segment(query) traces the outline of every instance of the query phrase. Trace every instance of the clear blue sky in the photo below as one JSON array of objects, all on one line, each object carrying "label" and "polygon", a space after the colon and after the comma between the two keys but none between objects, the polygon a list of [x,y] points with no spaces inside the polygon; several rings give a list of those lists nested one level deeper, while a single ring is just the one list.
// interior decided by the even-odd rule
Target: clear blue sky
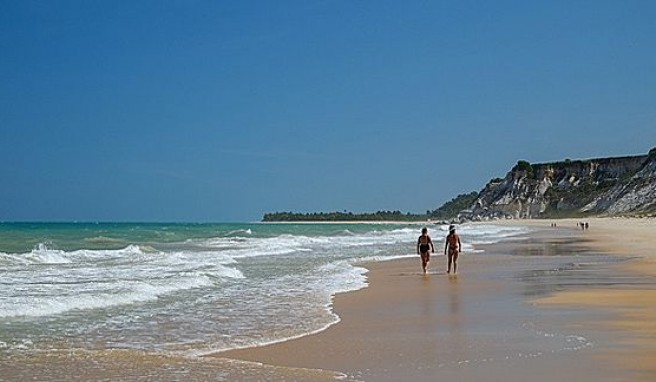
[{"label": "clear blue sky", "polygon": [[652,1],[74,1],[0,0],[0,220],[159,221],[253,221],[270,211],[370,211],[384,209],[420,212],[435,208],[460,193],[480,190],[490,178],[502,176],[520,159],[534,162],[646,153],[656,142],[656,4]]}]

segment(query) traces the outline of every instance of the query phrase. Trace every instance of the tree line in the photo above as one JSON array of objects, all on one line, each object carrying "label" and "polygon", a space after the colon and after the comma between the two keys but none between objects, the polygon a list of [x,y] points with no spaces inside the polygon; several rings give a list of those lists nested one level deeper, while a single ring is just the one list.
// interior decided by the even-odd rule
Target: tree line
[{"label": "tree line", "polygon": [[425,214],[404,213],[398,210],[392,211],[378,211],[370,213],[336,212],[315,212],[309,213],[287,212],[274,212],[264,214],[262,222],[305,222],[344,221],[424,221],[428,219],[443,220],[448,220],[456,218],[459,212],[470,207],[474,202],[478,195],[477,191],[467,194],[462,194],[445,203],[440,207],[434,210],[427,210]]},{"label": "tree line", "polygon": [[279,222],[318,221],[316,222],[331,221],[412,221],[421,219],[421,215],[406,213],[399,211],[379,211],[371,213],[355,213],[354,212],[320,212],[306,213],[284,212],[265,213],[262,221],[267,222]]}]

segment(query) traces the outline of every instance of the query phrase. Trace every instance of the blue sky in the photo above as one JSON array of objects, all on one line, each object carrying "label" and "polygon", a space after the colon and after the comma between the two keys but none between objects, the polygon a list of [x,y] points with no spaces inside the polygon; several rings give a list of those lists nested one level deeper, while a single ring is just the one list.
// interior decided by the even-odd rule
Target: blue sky
[{"label": "blue sky", "polygon": [[0,220],[77,221],[253,221],[270,211],[371,211],[384,209],[420,212],[435,208],[460,193],[480,190],[491,177],[503,176],[520,159],[534,162],[646,153],[656,142],[656,2],[650,1],[64,1],[0,1]]}]

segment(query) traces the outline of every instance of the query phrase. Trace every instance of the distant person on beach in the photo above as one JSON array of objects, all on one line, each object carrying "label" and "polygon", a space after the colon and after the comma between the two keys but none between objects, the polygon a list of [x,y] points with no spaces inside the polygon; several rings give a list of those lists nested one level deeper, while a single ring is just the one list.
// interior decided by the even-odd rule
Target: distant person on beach
[{"label": "distant person on beach", "polygon": [[447,255],[448,253],[448,263],[447,272],[449,275],[453,264],[453,271],[455,275],[457,272],[457,263],[458,257],[461,251],[462,246],[459,235],[456,232],[456,228],[453,224],[449,228],[449,233],[446,238],[445,245],[444,254]]},{"label": "distant person on beach", "polygon": [[424,227],[421,232],[421,234],[418,239],[417,246],[417,253],[420,255],[422,264],[423,273],[426,274],[429,261],[430,261],[430,254],[429,250],[434,253],[434,248],[433,243],[428,233],[428,229]]}]

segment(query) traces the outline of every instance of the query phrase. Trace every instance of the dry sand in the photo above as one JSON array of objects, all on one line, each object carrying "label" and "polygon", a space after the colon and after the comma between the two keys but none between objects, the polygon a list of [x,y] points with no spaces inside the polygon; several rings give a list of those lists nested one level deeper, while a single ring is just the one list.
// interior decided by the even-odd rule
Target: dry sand
[{"label": "dry sand", "polygon": [[[564,291],[554,295],[536,300],[537,304],[558,307],[577,306],[595,309],[600,312],[612,312],[612,318],[593,318],[586,323],[600,327],[611,333],[619,339],[611,349],[602,349],[601,356],[606,362],[634,371],[640,371],[645,380],[656,381],[656,253],[654,249],[656,244],[656,219],[605,218],[605,219],[589,219],[590,229],[584,232],[592,248],[604,252],[632,258],[632,260],[622,264],[620,268],[633,274],[643,275],[642,282],[617,284],[610,287],[600,287],[581,290]],[[576,226],[576,220],[566,220],[558,223]]]},{"label": "dry sand", "polygon": [[[532,235],[530,240],[488,247],[485,254],[463,254],[459,276],[444,275],[444,256],[435,256],[431,264],[432,274],[421,276],[418,259],[368,264],[370,288],[336,296],[333,309],[343,320],[324,332],[279,344],[218,354],[214,357],[240,359],[272,365],[341,371],[353,379],[369,381],[429,381],[456,378],[469,381],[512,380],[551,381],[555,380],[601,381],[656,380],[655,311],[656,294],[653,279],[655,265],[652,247],[656,231],[654,220],[618,219],[589,219],[591,229],[584,232],[576,229],[576,220],[555,220],[560,228],[550,230],[551,221],[500,222],[546,228]],[[625,262],[607,260],[602,253],[609,253],[636,258]],[[621,277],[629,282],[607,282]],[[561,264],[573,264],[571,269]]]}]

